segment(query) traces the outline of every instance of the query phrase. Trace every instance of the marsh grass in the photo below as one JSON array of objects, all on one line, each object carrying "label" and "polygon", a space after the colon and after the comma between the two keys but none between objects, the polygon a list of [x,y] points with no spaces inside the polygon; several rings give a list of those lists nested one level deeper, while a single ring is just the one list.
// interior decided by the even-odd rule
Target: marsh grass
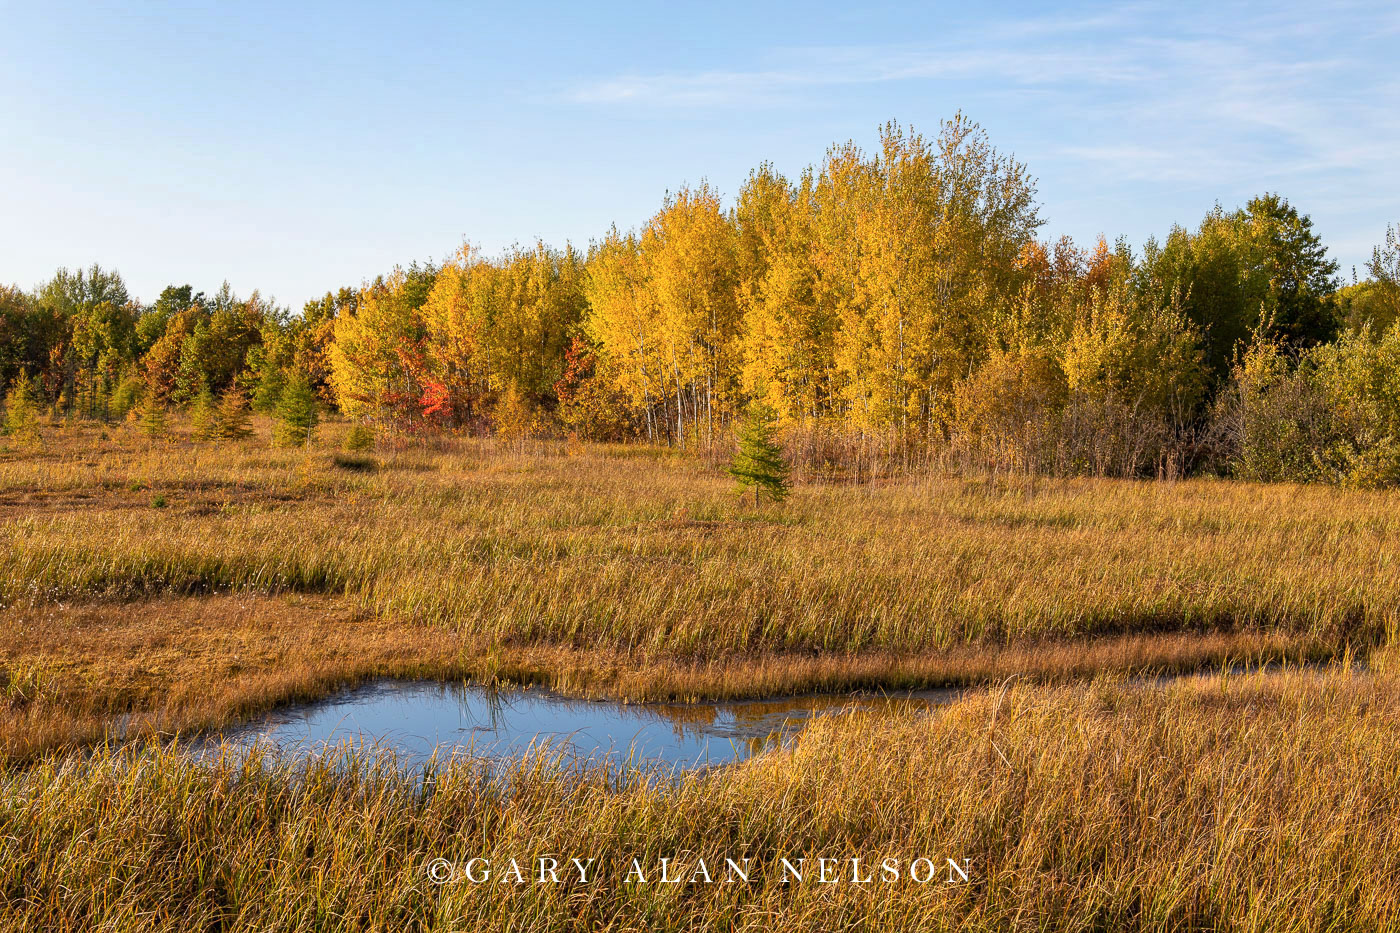
[{"label": "marsh grass", "polygon": [[163,598],[137,602],[12,608],[5,613],[8,637],[0,644],[0,760],[28,760],[48,749],[70,749],[110,739],[171,735],[221,727],[282,705],[312,700],[378,678],[466,680],[481,684],[542,686],[568,696],[648,701],[739,700],[807,693],[879,692],[999,682],[1012,675],[1046,684],[1090,677],[1097,673],[1181,673],[1229,664],[1316,663],[1336,658],[1334,646],[1318,639],[1259,632],[1144,635],[999,647],[965,647],[914,656],[888,652],[830,655],[778,653],[700,661],[554,646],[504,647],[434,625],[406,625],[358,611],[331,598],[292,595]]},{"label": "marsh grass", "polygon": [[0,676],[20,684],[37,665],[49,673],[36,700],[15,686],[0,705],[0,754],[14,759],[125,734],[164,734],[211,727],[380,676],[541,684],[571,695],[646,700],[741,699],[812,691],[893,690],[995,682],[1014,674],[1049,682],[1106,672],[1188,671],[1232,661],[1327,660],[1351,649],[1360,656],[1392,639],[1400,606],[1397,494],[1201,481],[1170,483],[931,476],[855,486],[803,484],[782,508],[740,504],[719,468],[660,448],[537,444],[523,453],[459,437],[379,443],[373,472],[338,467],[340,424],[327,425],[327,449],[289,450],[271,447],[267,422],[245,440],[191,444],[179,431],[154,441],[133,430],[72,427],[54,432],[44,450],[0,459],[0,610],[9,636],[0,641]]},{"label": "marsh grass", "polygon": [[523,458],[467,438],[386,452],[373,473],[337,468],[334,453],[269,450],[262,438],[216,446],[146,441],[126,433],[105,441],[76,430],[39,457],[7,457],[0,466],[0,597],[7,605],[235,592],[328,594],[346,598],[359,610],[405,622],[431,623],[500,644],[596,648],[703,660],[770,652],[925,652],[959,647],[1134,633],[1263,629],[1367,645],[1389,639],[1400,621],[1399,494],[1197,480],[1178,483],[931,476],[863,486],[801,486],[782,508],[742,506],[721,472],[695,460],[622,448],[592,447],[573,457],[545,445]]},{"label": "marsh grass", "polygon": [[[940,475],[849,485],[801,484],[783,508],[742,506],[714,465],[654,448],[535,444],[527,449],[453,438],[377,442],[373,469],[346,468],[334,448],[346,425],[326,425],[324,449],[272,449],[265,422],[246,441],[189,444],[178,423],[162,438],[73,426],[47,433],[43,449],[0,456],[0,930],[878,930],[1375,930],[1400,928],[1400,697],[1395,638],[1400,602],[1400,494],[1202,481],[1159,483]],[[642,771],[587,771],[543,750],[505,772],[463,760],[432,782],[364,752],[340,761],[196,760],[170,744],[173,734],[218,726],[380,676],[540,684],[573,695],[663,701],[995,683],[927,716],[897,719],[866,712],[816,721],[789,747],[722,770],[659,783]],[[750,884],[578,886],[431,884],[429,860],[594,855],[613,871],[670,856],[678,873],[748,855],[765,867]],[[776,858],[970,859],[971,884],[780,884]],[[1366,669],[1236,675],[1233,663],[1318,662],[1364,660]],[[1222,670],[1162,688],[1142,674]]]},{"label": "marsh grass", "polygon": [[[1052,688],[1010,683],[913,719],[860,713],[818,720],[785,750],[673,783],[579,769],[546,752],[521,762],[506,776],[465,760],[429,784],[375,757],[301,764],[255,759],[202,766],[165,746],[102,751],[88,759],[51,758],[0,777],[0,895],[9,929],[433,930],[1026,929],[1119,930],[1382,930],[1400,924],[1400,852],[1392,843],[1400,829],[1400,692],[1392,675],[1300,673],[1203,678],[1160,689],[1106,681]],[[778,857],[969,859],[971,883],[781,884]],[[428,861],[541,857],[598,857],[601,871],[595,884],[430,883]],[[714,884],[622,883],[633,857],[654,868],[662,856],[673,858],[672,876],[689,878],[703,857],[717,876]],[[724,883],[716,866],[747,855],[756,863],[751,883]]]}]

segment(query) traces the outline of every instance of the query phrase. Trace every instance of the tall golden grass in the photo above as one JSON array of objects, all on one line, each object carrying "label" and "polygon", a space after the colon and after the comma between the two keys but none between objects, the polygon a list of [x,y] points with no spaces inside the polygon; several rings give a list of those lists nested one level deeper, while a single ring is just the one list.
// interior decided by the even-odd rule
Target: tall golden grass
[{"label": "tall golden grass", "polygon": [[[83,426],[49,433],[45,449],[0,455],[0,930],[751,929],[1381,930],[1399,928],[1400,676],[1391,671],[1400,601],[1400,494],[1198,480],[1170,483],[928,475],[854,486],[804,484],[783,507],[746,508],[713,465],[647,448],[542,445],[527,453],[454,438],[362,455],[270,449],[264,424],[249,442],[199,445]],[[585,771],[545,752],[502,772],[461,760],[429,784],[386,760],[198,762],[164,743],[168,733],[206,727],[381,675],[537,682],[577,695],[667,699],[1005,682],[924,717],[863,714],[817,721],[789,749],[722,770],[662,781],[644,771]],[[781,884],[777,858],[920,858],[970,860],[969,884]],[[432,884],[430,860],[598,856],[606,873],[590,886]],[[1226,667],[1231,659],[1314,661],[1355,654],[1369,670],[1204,677],[1166,687],[1091,676]],[[747,855],[759,865],[751,884],[623,885],[629,859],[674,858],[673,874]],[[162,741],[73,753],[114,730]]]},{"label": "tall golden grass", "polygon": [[[288,762],[226,760],[210,768],[161,747],[100,752],[90,759],[54,758],[0,777],[0,895],[7,928],[18,930],[731,930],[1386,930],[1400,926],[1400,808],[1400,683],[1392,674],[1306,673],[1204,678],[1163,688],[1108,682],[1051,688],[1014,684],[973,694],[928,716],[898,719],[863,713],[815,722],[789,749],[716,772],[661,783],[639,772],[580,771],[545,753],[503,775],[460,761],[429,785],[381,760],[324,761],[300,772]],[[873,861],[920,858],[968,860],[970,883],[835,883],[781,883],[778,857]],[[601,859],[593,884],[431,883],[429,862],[544,857]],[[654,868],[662,856],[672,858],[672,876],[690,878],[703,857],[716,883],[659,885]],[[723,882],[724,858],[753,858],[752,882]],[[648,867],[648,885],[622,882],[633,857]]]},{"label": "tall golden grass", "polygon": [[280,705],[307,701],[374,678],[466,680],[489,684],[534,684],[576,697],[675,701],[772,697],[804,692],[834,693],[980,684],[1015,676],[1047,682],[1081,679],[1099,673],[1186,672],[1233,663],[1322,662],[1337,656],[1335,647],[1322,640],[1265,632],[1173,633],[998,647],[977,646],[913,655],[884,652],[826,655],[772,653],[699,662],[599,649],[584,650],[552,646],[504,648],[433,625],[408,625],[358,612],[334,598],[294,595],[275,597],[242,595],[150,599],[137,602],[12,608],[4,613],[8,636],[0,641],[0,762],[29,760],[47,750],[70,749],[107,739],[169,734],[219,727]]},{"label": "tall golden grass", "polygon": [[458,440],[381,455],[372,471],[339,468],[332,453],[270,450],[257,440],[234,445],[151,444],[116,430],[104,440],[90,432],[54,442],[43,456],[9,456],[0,467],[0,600],[9,605],[177,594],[301,592],[338,594],[367,611],[403,622],[427,621],[501,645],[553,645],[703,659],[764,652],[916,652],[1040,639],[1148,632],[1261,628],[1371,645],[1393,636],[1400,618],[1400,494],[1202,480],[1177,483],[929,476],[873,485],[802,487],[784,507],[756,510],[739,504],[725,476],[701,463],[642,448],[589,448],[579,457],[548,449],[527,458],[497,451],[489,442]]}]

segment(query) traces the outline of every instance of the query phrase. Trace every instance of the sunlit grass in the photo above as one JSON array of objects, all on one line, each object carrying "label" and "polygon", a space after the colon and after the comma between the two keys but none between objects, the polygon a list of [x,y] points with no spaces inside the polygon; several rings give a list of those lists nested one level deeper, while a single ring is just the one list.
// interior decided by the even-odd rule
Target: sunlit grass
[{"label": "sunlit grass", "polygon": [[866,486],[803,486],[783,508],[739,505],[726,476],[698,461],[599,448],[571,457],[551,447],[521,458],[468,439],[380,454],[375,471],[337,468],[331,452],[272,451],[257,441],[236,445],[147,444],[117,429],[105,440],[68,438],[41,458],[12,456],[0,465],[0,599],[11,604],[97,598],[235,592],[337,594],[365,610],[398,620],[428,622],[504,644],[605,648],[701,659],[768,651],[909,651],[1134,632],[1267,628],[1368,645],[1386,639],[1400,619],[1397,494],[1195,480],[1178,483],[932,476]]},{"label": "sunlit grass", "polygon": [[[526,761],[504,777],[464,762],[430,786],[376,761],[314,765],[307,772],[263,761],[204,767],[167,750],[101,752],[90,760],[52,759],[0,777],[0,897],[17,929],[652,929],[911,929],[1294,930],[1389,929],[1400,923],[1400,852],[1392,843],[1400,829],[1400,693],[1392,676],[1300,673],[1262,678],[1205,678],[1164,689],[1105,683],[1057,688],[1012,685],[975,694],[930,715],[896,720],[869,713],[818,721],[787,751],[669,784],[577,770],[547,756]],[[777,858],[969,859],[971,884],[782,884]],[[593,885],[430,884],[429,860],[535,858],[599,857],[601,874]],[[632,858],[651,866],[670,856],[676,876],[690,877],[702,857],[711,867],[748,855],[758,868],[749,884],[622,884]]]},{"label": "sunlit grass", "polygon": [[[541,445],[520,456],[483,441],[447,439],[346,457],[335,452],[338,424],[313,451],[270,449],[265,425],[245,444],[150,443],[124,428],[51,431],[44,451],[0,453],[0,930],[608,929],[1341,930],[1399,926],[1400,701],[1392,645],[1400,612],[1400,494],[1198,480],[1168,483],[931,475],[853,486],[802,484],[784,507],[744,507],[714,465],[654,448]],[[505,774],[463,761],[429,785],[384,761],[199,763],[164,745],[169,738],[382,676],[541,684],[572,695],[666,700],[994,684],[926,717],[858,715],[815,722],[790,749],[673,783],[580,769],[544,754]],[[970,859],[970,885],[783,884],[765,870],[750,884],[624,886],[616,874],[591,887],[432,885],[428,861],[551,855],[597,857],[614,872],[669,856],[677,873],[747,855],[771,869],[779,857]],[[1362,658],[1368,671],[1207,677],[1165,688],[1093,676],[1229,668],[1230,661],[1323,661]],[[113,735],[135,740],[119,750],[89,746]]]}]

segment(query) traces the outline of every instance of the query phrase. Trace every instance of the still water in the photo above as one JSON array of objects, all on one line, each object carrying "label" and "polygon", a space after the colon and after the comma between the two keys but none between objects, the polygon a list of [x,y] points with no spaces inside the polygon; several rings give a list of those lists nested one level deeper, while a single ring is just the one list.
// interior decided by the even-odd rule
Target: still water
[{"label": "still water", "polygon": [[385,681],[359,688],[319,702],[277,711],[209,739],[243,750],[259,742],[288,754],[303,756],[346,744],[393,751],[404,766],[419,766],[436,754],[440,760],[457,753],[499,759],[517,757],[544,743],[579,760],[598,762],[632,761],[681,769],[703,768],[743,759],[792,735],[814,717],[860,708],[919,713],[955,697],[955,691],[926,691],[886,696],[810,696],[772,700],[697,704],[634,704],[566,699],[538,689],[493,690],[466,684]]}]

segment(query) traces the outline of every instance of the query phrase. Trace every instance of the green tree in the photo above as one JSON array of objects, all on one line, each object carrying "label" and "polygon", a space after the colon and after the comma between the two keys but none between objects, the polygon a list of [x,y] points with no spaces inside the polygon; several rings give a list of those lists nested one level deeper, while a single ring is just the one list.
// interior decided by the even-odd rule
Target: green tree
[{"label": "green tree", "polygon": [[739,445],[727,472],[736,479],[740,495],[753,488],[755,507],[759,504],[761,493],[766,492],[774,502],[782,502],[789,492],[789,467],[776,440],[776,413],[766,405],[755,404],[750,406],[746,416],[739,426]]},{"label": "green tree", "polygon": [[21,373],[16,379],[5,399],[5,433],[16,441],[28,444],[37,444],[40,440],[37,407],[31,382],[26,373]]},{"label": "green tree", "polygon": [[1217,205],[1194,232],[1175,227],[1162,245],[1149,238],[1134,279],[1140,295],[1164,307],[1178,302],[1201,335],[1206,362],[1216,382],[1227,380],[1238,351],[1256,336],[1277,341],[1286,348],[1299,351],[1334,338],[1340,322],[1339,305],[1334,299],[1336,263],[1328,259],[1320,238],[1313,232],[1311,220],[1278,195],[1266,194],[1251,200],[1244,209],[1226,213]]},{"label": "green tree", "polygon": [[35,367],[43,361],[31,358],[31,346],[36,343],[34,336],[37,310],[30,296],[17,287],[0,285],[0,386],[8,385],[26,368]]},{"label": "green tree", "polygon": [[61,267],[49,281],[39,286],[36,296],[39,302],[52,306],[63,316],[68,317],[82,309],[92,307],[105,302],[115,307],[125,306],[131,299],[121,275],[114,270],[105,270],[96,264],[85,270],[80,268],[74,271]]},{"label": "green tree", "polygon": [[120,420],[139,405],[146,389],[145,384],[134,372],[128,372],[114,389],[111,401],[111,416]]},{"label": "green tree", "polygon": [[155,391],[148,391],[145,396],[139,412],[139,425],[142,432],[148,437],[153,439],[163,436],[166,432],[166,405]]},{"label": "green tree", "polygon": [[1337,262],[1327,259],[1320,237],[1313,232],[1311,218],[1303,215],[1277,194],[1267,194],[1250,200],[1246,208],[1251,238],[1260,256],[1260,263],[1267,285],[1263,315],[1269,334],[1291,348],[1307,348],[1331,340],[1337,333],[1339,321],[1331,298],[1336,289]]},{"label": "green tree", "polygon": [[253,400],[253,407],[258,411],[268,413],[275,411],[279,403],[286,384],[285,374],[280,368],[273,366],[267,366],[262,371],[258,379]]},{"label": "green tree", "polygon": [[344,437],[342,446],[348,451],[370,451],[374,449],[375,443],[375,436],[373,428],[369,425],[362,422],[352,426]]},{"label": "green tree", "polygon": [[201,388],[191,405],[190,414],[193,438],[197,440],[206,440],[215,436],[218,427],[216,406],[214,396],[206,385]]},{"label": "green tree", "polygon": [[277,406],[277,422],[274,432],[274,442],[279,446],[297,446],[311,443],[319,419],[315,394],[304,374],[297,374],[288,383]]}]

